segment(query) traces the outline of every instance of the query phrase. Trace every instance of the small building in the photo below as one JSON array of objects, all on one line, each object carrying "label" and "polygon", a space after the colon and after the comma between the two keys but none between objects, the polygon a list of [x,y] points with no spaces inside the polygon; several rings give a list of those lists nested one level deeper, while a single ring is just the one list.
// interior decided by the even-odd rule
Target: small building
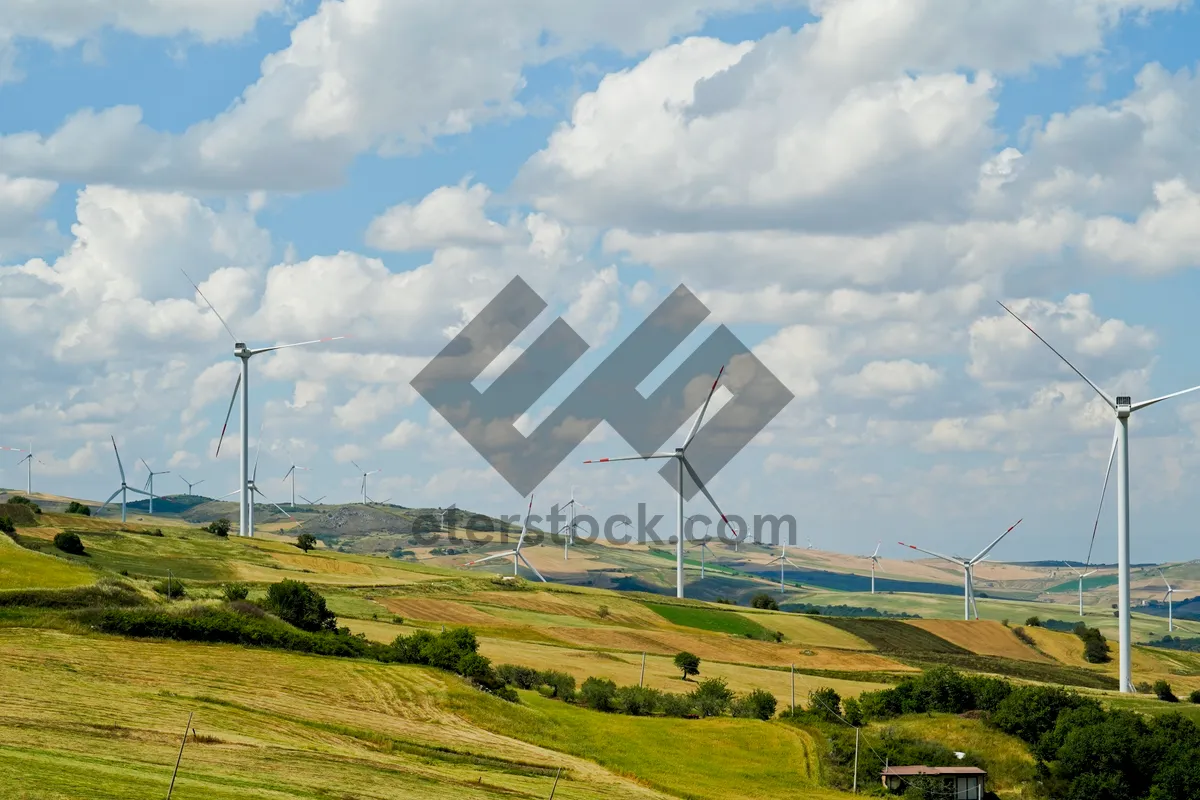
[{"label": "small building", "polygon": [[986,771],[977,767],[931,767],[920,765],[892,766],[882,770],[882,783],[890,792],[903,793],[910,784],[928,785],[932,783],[940,783],[951,792],[955,800],[983,800],[985,793]]}]

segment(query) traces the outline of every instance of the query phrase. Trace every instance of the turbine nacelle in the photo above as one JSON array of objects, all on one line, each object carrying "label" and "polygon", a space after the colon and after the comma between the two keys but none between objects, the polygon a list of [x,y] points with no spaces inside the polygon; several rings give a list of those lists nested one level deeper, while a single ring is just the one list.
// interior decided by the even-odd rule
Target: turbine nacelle
[{"label": "turbine nacelle", "polygon": [[1129,417],[1133,410],[1132,405],[1132,398],[1129,396],[1119,396],[1115,398],[1115,409],[1116,413],[1119,418],[1125,418]]}]

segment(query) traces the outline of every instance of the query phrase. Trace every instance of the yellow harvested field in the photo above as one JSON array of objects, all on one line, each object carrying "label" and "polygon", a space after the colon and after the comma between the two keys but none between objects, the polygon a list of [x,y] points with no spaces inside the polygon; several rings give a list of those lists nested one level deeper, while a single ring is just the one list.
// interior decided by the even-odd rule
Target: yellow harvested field
[{"label": "yellow harvested field", "polygon": [[[480,638],[480,652],[497,664],[515,664],[540,669],[555,669],[571,674],[579,684],[588,677],[608,678],[620,685],[638,685],[641,673],[641,654],[615,654],[485,638]],[[700,678],[723,677],[733,690],[740,693],[762,688],[776,695],[782,709],[791,701],[791,670],[768,669],[732,664],[702,661]],[[682,681],[680,672],[673,665],[673,656],[647,654],[644,685],[657,689],[679,693],[690,692],[696,683]],[[834,687],[843,697],[856,696],[862,692],[881,688],[882,684],[818,677],[797,673],[795,677],[797,702],[803,701],[810,690],[826,686]],[[796,666],[811,666],[807,663]]]},{"label": "yellow harvested field", "polygon": [[905,621],[910,625],[920,628],[974,653],[1042,663],[1052,663],[1054,659],[1041,653],[1019,640],[1012,630],[997,622],[986,620],[933,620],[923,619]]},{"label": "yellow harvested field", "polygon": [[498,626],[506,624],[505,620],[461,602],[448,600],[401,598],[389,598],[383,597],[376,600],[390,611],[404,618],[432,622],[441,622],[459,624],[474,624]]},{"label": "yellow harvested field", "polygon": [[846,631],[839,629],[806,615],[781,612],[767,612],[759,613],[743,612],[742,616],[768,628],[782,632],[791,644],[857,650],[872,650],[875,648],[864,640]]},{"label": "yellow harvested field", "polygon": [[717,634],[612,628],[554,627],[543,631],[555,638],[576,646],[637,652],[643,651],[672,656],[681,651],[691,652],[705,660],[784,667],[792,664],[813,669],[833,669],[863,671],[910,671],[914,669],[894,660],[872,653],[814,649],[733,637]]},{"label": "yellow harvested field", "polygon": [[[1102,669],[1103,665],[1089,664],[1083,657],[1083,642],[1073,633],[1053,631],[1038,627],[1025,629],[1037,643],[1039,648],[1061,663],[1072,666]],[[1110,642],[1110,652],[1114,651]],[[1113,675],[1118,673],[1114,668]]]},{"label": "yellow harvested field", "polygon": [[638,602],[626,600],[609,595],[604,595],[550,591],[524,593],[510,592],[480,592],[469,596],[472,601],[522,610],[600,620],[599,608],[605,605],[608,609],[608,616],[602,619],[606,622],[642,626],[661,626],[664,622],[663,618]]}]

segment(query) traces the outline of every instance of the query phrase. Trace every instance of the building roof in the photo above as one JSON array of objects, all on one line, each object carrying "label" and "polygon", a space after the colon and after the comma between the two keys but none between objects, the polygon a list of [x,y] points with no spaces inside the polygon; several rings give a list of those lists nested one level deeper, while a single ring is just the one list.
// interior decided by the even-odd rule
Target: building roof
[{"label": "building roof", "polygon": [[930,767],[922,765],[913,765],[909,766],[900,766],[888,767],[881,772],[884,777],[893,776],[900,777],[918,775],[932,775],[965,776],[971,775],[986,776],[986,771],[977,767]]}]

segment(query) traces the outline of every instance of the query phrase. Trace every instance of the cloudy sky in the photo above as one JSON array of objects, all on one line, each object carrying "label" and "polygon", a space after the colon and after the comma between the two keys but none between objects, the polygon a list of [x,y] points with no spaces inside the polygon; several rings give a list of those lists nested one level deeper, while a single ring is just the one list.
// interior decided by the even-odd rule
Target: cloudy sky
[{"label": "cloudy sky", "polygon": [[[520,513],[522,499],[408,386],[414,374],[516,274],[551,303],[518,346],[563,316],[593,348],[530,410],[527,431],[682,281],[776,373],[797,398],[711,485],[728,512],[794,514],[817,547],[868,553],[878,538],[972,553],[1021,516],[1026,521],[995,555],[1012,558],[1084,557],[1111,436],[1111,412],[994,302],[1006,300],[1110,393],[1149,397],[1200,383],[1196,304],[1200,297],[1200,82],[1194,61],[1200,11],[1184,0],[603,0],[404,0],[44,0],[0,6],[0,445],[36,448],[35,489],[102,499],[119,483],[107,437],[116,435],[128,470],[138,458],[171,473],[156,486],[181,491],[180,473],[213,496],[236,488],[235,447],[212,456],[237,369],[229,337],[179,272],[186,268],[240,337],[257,346],[346,333],[354,338],[254,360],[251,434],[265,421],[259,485],[280,499],[290,455],[304,467],[299,491],[349,502],[359,487],[351,459],[373,470],[371,496],[406,505],[463,505],[496,513]],[[1195,557],[1200,397],[1163,403],[1135,417],[1132,452],[1134,560]],[[634,513],[639,501],[670,515],[671,491],[649,464],[582,466],[582,459],[631,452],[603,425],[537,489],[537,506],[576,495],[599,514]],[[0,486],[24,486],[17,454],[1,453]],[[1115,559],[1115,515],[1106,510],[1096,553]],[[676,364],[712,330],[711,324],[682,346]]]}]

